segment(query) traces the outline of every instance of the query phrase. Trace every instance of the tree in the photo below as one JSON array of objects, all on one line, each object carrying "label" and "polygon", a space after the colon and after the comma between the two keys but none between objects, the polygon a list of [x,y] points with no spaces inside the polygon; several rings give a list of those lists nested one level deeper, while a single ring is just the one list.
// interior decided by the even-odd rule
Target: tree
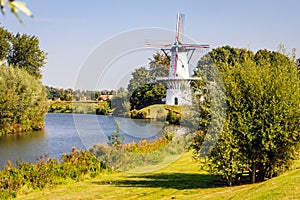
[{"label": "tree", "polygon": [[110,95],[116,95],[118,93],[114,90],[111,90],[110,93]]},{"label": "tree", "polygon": [[[294,159],[299,148],[300,134],[300,128],[299,124],[300,112],[299,108],[300,102],[300,83],[295,62],[287,56],[277,52],[271,52],[267,50],[260,50],[255,55],[252,51],[244,49],[237,49],[228,46],[212,50],[209,54],[218,68],[223,79],[226,92],[226,106],[227,116],[219,140],[209,155],[207,164],[214,173],[221,175],[227,179],[230,186],[233,182],[233,178],[240,172],[249,168],[252,183],[276,176],[289,166],[290,162]],[[197,151],[199,154],[199,147]]]},{"label": "tree", "polygon": [[141,67],[137,69],[132,73],[132,77],[127,88],[130,95],[130,99],[131,109],[140,109],[146,106],[161,102],[161,100],[165,97],[166,93],[166,88],[161,84],[156,83],[156,77],[164,77],[168,76],[170,62],[168,57],[159,53],[153,55],[153,59],[150,58],[150,68],[148,71],[145,67]]},{"label": "tree", "polygon": [[126,93],[126,91],[124,87],[120,87],[117,91],[116,94]]},{"label": "tree", "polygon": [[149,74],[154,80],[158,77],[168,77],[169,73],[170,62],[170,58],[166,55],[160,54],[161,53],[157,53],[153,55],[153,59],[150,58],[150,69]]},{"label": "tree", "polygon": [[101,96],[100,97],[100,93],[101,92],[97,91],[95,93],[95,100],[97,101]]},{"label": "tree", "polygon": [[56,100],[60,98],[61,98],[61,93],[60,89],[52,87],[46,86],[45,85],[47,92],[47,98],[52,100]]},{"label": "tree", "polygon": [[12,37],[12,34],[3,28],[0,28],[0,39],[1,37],[0,44],[0,61],[2,62],[1,64],[5,63],[6,61],[7,56],[10,49],[10,41]]},{"label": "tree", "polygon": [[96,109],[96,114],[103,115],[109,115],[107,114],[111,113],[111,109],[109,103],[110,102],[104,101],[100,102],[99,101],[95,107]]},{"label": "tree", "polygon": [[37,37],[24,34],[19,34],[19,33],[14,36],[12,34],[6,33],[6,31],[2,29],[1,40],[3,50],[6,50],[6,52],[2,52],[1,58],[6,60],[10,66],[22,68],[28,71],[29,73],[37,78],[42,78],[41,69],[45,65],[46,56],[47,54],[39,48],[39,41]]},{"label": "tree", "polygon": [[131,94],[137,89],[141,86],[145,84],[147,84],[151,82],[151,76],[150,76],[148,71],[145,67],[141,67],[137,69],[132,73],[132,79],[131,79],[127,88],[128,92]]},{"label": "tree", "polygon": [[158,84],[150,83],[148,84],[146,84],[142,85],[136,89],[130,97],[130,102],[132,110],[133,109],[140,109],[147,106],[159,103],[161,103],[162,99],[166,96],[166,89],[162,84]]},{"label": "tree", "polygon": [[113,132],[111,136],[108,136],[108,141],[109,139],[108,144],[110,146],[117,147],[121,145],[122,144],[123,144],[125,138],[121,136],[120,129],[120,123],[119,121],[115,121],[116,132]]},{"label": "tree", "polygon": [[141,86],[147,84],[156,82],[156,78],[159,77],[167,77],[169,72],[170,61],[168,57],[159,53],[157,53],[153,55],[153,59],[149,58],[150,69],[148,71],[145,67],[141,67],[135,70],[132,74],[132,78],[129,83],[127,89],[130,94],[132,93]]},{"label": "tree", "polygon": [[130,110],[130,104],[128,94],[127,92],[121,92],[116,95],[115,94],[111,100],[111,108],[113,111],[113,115],[116,116],[124,117],[127,116]]},{"label": "tree", "polygon": [[30,75],[23,69],[18,69],[18,68],[3,66],[3,64],[0,68],[0,89],[1,87],[0,96],[0,135],[25,131],[38,130],[44,128],[44,117],[47,112],[48,108],[47,100],[46,98],[47,94],[45,88],[41,83],[41,82]]},{"label": "tree", "polygon": [[30,74],[38,78],[42,78],[41,69],[45,64],[46,56],[47,54],[39,48],[39,41],[37,37],[24,34],[20,35],[18,32],[12,40],[12,49],[9,53],[8,58],[8,64],[22,68],[26,69]]},{"label": "tree", "polygon": [[298,73],[300,76],[300,59],[299,57],[296,61],[298,68]]}]

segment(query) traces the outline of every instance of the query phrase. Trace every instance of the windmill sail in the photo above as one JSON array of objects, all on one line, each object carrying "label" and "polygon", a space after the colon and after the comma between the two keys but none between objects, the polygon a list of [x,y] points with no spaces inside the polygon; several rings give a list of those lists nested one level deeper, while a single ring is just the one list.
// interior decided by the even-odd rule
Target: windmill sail
[{"label": "windmill sail", "polygon": [[144,45],[149,46],[157,46],[161,47],[161,50],[166,54],[165,50],[171,52],[170,60],[169,77],[157,77],[156,80],[163,84],[167,87],[166,98],[166,105],[192,105],[192,96],[190,88],[190,84],[192,80],[197,80],[197,78],[191,78],[190,76],[189,63],[193,55],[195,50],[200,48],[204,49],[209,48],[209,44],[198,44],[186,43],[183,38],[184,28],[185,15],[179,13],[177,16],[176,32],[175,39],[175,43],[156,43],[158,44],[147,43]]},{"label": "windmill sail", "polygon": [[178,13],[177,18],[176,34],[176,42],[177,44],[181,44],[183,35],[184,33],[185,16],[184,14]]}]

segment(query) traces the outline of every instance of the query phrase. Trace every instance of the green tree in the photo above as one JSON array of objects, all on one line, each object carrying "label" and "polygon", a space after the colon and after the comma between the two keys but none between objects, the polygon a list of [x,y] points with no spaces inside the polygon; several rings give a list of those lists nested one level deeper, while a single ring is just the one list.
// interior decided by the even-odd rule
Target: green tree
[{"label": "green tree", "polygon": [[96,106],[96,114],[103,115],[107,115],[112,112],[110,107],[109,102],[105,101],[101,101],[103,102],[98,102]]},{"label": "green tree", "polygon": [[65,101],[72,101],[73,99],[73,95],[71,93],[67,93],[65,96]]},{"label": "green tree", "polygon": [[9,52],[11,47],[10,43],[11,37],[12,39],[12,34],[3,28],[0,28],[0,40],[1,38],[0,43],[0,60],[2,63],[2,64],[6,62],[6,60],[8,53]]},{"label": "green tree", "polygon": [[161,101],[166,95],[166,89],[162,84],[158,84],[151,83],[147,84],[142,85],[136,89],[130,97],[130,102],[132,110],[133,109],[140,109],[149,105],[155,104],[157,103],[161,103]]},{"label": "green tree", "polygon": [[46,86],[46,88],[48,95],[48,99],[55,100],[56,100],[61,97],[60,89],[52,87]]},{"label": "green tree", "polygon": [[95,99],[93,100],[97,100],[96,101],[100,99],[100,93],[101,92],[97,91],[95,93]]},{"label": "green tree", "polygon": [[137,89],[141,86],[147,84],[151,82],[151,76],[150,76],[148,71],[145,67],[141,67],[137,69],[132,73],[132,79],[131,79],[127,88],[128,92],[131,94]]},{"label": "green tree", "polygon": [[45,87],[41,83],[41,82],[30,75],[23,69],[13,68],[14,67],[0,66],[0,71],[0,134],[5,134],[26,131],[42,129],[44,126],[44,117],[48,109],[48,106],[46,97],[47,95]]},{"label": "green tree", "polygon": [[153,55],[153,58],[149,58],[150,62],[149,61],[150,68],[148,71],[145,67],[141,67],[135,70],[132,74],[132,79],[131,79],[127,88],[128,92],[131,94],[137,89],[142,86],[146,84],[153,83],[155,82],[157,77],[167,77],[168,75],[169,70],[170,62],[169,58],[165,55],[159,54],[161,53],[157,53]]},{"label": "green tree", "polygon": [[24,34],[22,34],[22,35],[18,33],[11,40],[12,46],[8,54],[7,59],[8,64],[17,67],[22,68],[26,70],[32,75],[40,79],[42,77],[41,70],[45,63],[46,57],[47,54],[39,48],[39,41],[37,37]]},{"label": "green tree", "polygon": [[168,76],[170,61],[168,57],[159,53],[153,54],[153,58],[150,58],[150,68],[148,71],[145,67],[141,67],[137,69],[132,73],[132,77],[127,88],[130,95],[130,99],[131,109],[140,109],[146,106],[161,102],[161,100],[165,97],[166,93],[166,88],[161,84],[156,83],[156,77],[164,77]]},{"label": "green tree", "polygon": [[122,135],[121,137],[120,128],[120,123],[119,121],[115,121],[116,132],[113,132],[111,136],[108,136],[108,145],[110,146],[117,147],[121,145],[122,144],[123,144],[125,138]]},{"label": "green tree", "polygon": [[290,162],[295,158],[296,153],[299,149],[300,131],[299,125],[300,113],[299,107],[300,103],[300,83],[295,62],[288,57],[278,52],[271,52],[267,50],[260,50],[255,54],[249,50],[243,49],[237,49],[228,46],[215,49],[209,53],[221,73],[226,91],[227,117],[219,139],[216,145],[208,156],[208,164],[213,172],[226,178],[230,186],[237,173],[245,169],[249,169],[252,183],[276,176],[289,166]]},{"label": "green tree", "polygon": [[130,104],[128,94],[127,92],[121,92],[120,94],[114,95],[111,101],[111,108],[113,111],[113,115],[116,116],[124,117],[128,115],[130,110]]},{"label": "green tree", "polygon": [[154,80],[158,77],[168,77],[169,73],[170,62],[170,58],[166,55],[160,54],[161,53],[157,53],[153,55],[153,59],[150,58],[150,69],[149,74]]}]

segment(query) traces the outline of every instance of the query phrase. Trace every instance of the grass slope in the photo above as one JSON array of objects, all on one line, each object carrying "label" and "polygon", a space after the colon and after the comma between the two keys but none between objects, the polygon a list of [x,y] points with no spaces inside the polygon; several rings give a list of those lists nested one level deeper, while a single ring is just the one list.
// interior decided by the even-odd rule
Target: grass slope
[{"label": "grass slope", "polygon": [[170,108],[172,110],[180,112],[181,111],[181,107],[180,106],[176,106],[160,104],[154,104],[156,105],[151,105],[141,109],[138,111],[142,111],[146,113],[147,113],[147,118],[153,118],[153,119],[158,117],[158,116],[162,117],[166,117],[168,113],[168,110],[167,112],[166,108]]},{"label": "grass slope", "polygon": [[197,163],[193,162],[190,152],[185,154],[165,168],[149,173],[116,173],[108,175],[103,175],[94,179],[72,184],[59,186],[54,188],[28,194],[24,196],[20,196],[19,199],[27,200],[32,199],[265,199],[300,199],[300,169],[296,169],[281,176],[262,183],[250,185],[246,185],[231,187],[214,187],[212,183],[213,176],[204,171],[200,171]]}]

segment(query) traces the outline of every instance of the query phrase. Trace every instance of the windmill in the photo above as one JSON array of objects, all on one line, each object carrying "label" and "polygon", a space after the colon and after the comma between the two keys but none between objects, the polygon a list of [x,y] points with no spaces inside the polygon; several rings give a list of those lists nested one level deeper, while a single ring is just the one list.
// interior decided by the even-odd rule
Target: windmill
[{"label": "windmill", "polygon": [[171,44],[172,43],[166,44],[150,44],[148,43],[144,46],[152,46],[161,47],[161,50],[167,55],[167,51],[171,52],[170,64],[169,75],[168,77],[163,77],[157,78],[157,81],[162,83],[167,87],[166,102],[167,105],[191,105],[192,101],[191,100],[190,82],[196,78],[190,78],[189,69],[189,63],[196,49],[203,48],[211,48],[206,44],[186,44],[182,43],[182,39],[184,28],[184,23],[185,15],[178,13],[177,18],[176,32],[175,39],[175,43]]}]

